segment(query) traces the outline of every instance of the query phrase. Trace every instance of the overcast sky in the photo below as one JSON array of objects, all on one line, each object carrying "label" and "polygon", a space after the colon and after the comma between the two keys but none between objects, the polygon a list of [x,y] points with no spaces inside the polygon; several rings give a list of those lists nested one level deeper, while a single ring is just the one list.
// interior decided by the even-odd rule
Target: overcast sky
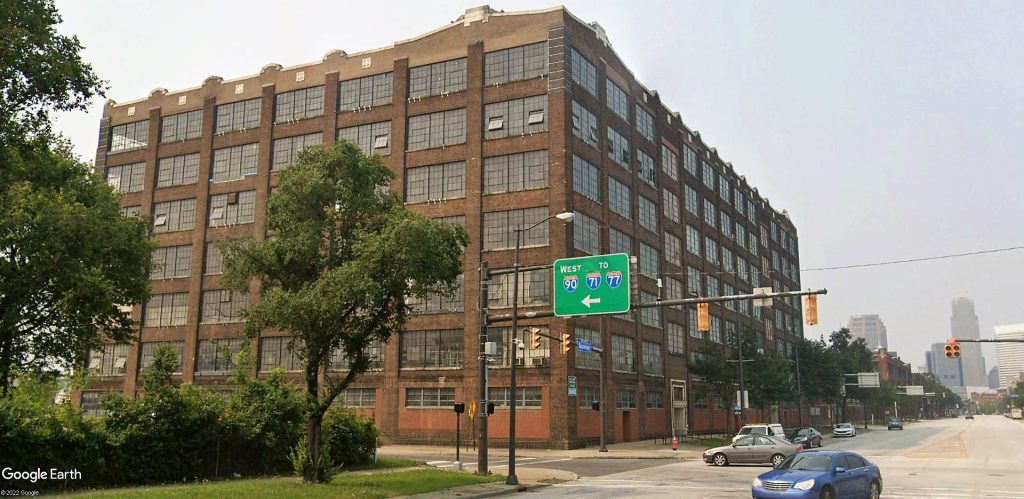
[{"label": "overcast sky", "polygon": [[[1024,2],[857,1],[681,2],[568,0],[564,3],[579,19],[601,23],[618,54],[648,88],[652,89],[778,209],[787,209],[798,230],[802,270],[1024,246]],[[444,26],[478,3],[443,1],[288,1],[104,1],[56,0],[64,19],[61,31],[78,35],[85,48],[84,57],[109,84],[108,97],[123,102],[146,97],[153,88],[178,89],[197,86],[211,74],[229,78],[255,74],[268,62],[289,66],[318,60],[332,48],[355,52],[384,46]],[[951,300],[962,291],[974,299],[983,337],[993,337],[993,325],[1024,322],[1024,249],[977,256],[856,269],[801,272],[804,288],[828,288],[829,294],[819,300],[820,326],[805,328],[811,338],[845,326],[851,314],[879,314],[888,328],[889,346],[916,369],[930,344],[950,337]],[[59,116],[58,126],[85,160],[94,158],[103,101],[98,99],[90,111]],[[510,11],[552,7],[552,2],[491,0],[492,8]],[[997,362],[992,348],[986,354],[988,368]]]}]

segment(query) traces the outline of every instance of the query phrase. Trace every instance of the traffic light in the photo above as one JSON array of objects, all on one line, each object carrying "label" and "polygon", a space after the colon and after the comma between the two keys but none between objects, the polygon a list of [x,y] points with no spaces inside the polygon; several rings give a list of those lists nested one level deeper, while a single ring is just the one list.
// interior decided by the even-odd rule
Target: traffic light
[{"label": "traffic light", "polygon": [[947,345],[944,347],[945,351],[945,356],[948,358],[960,358],[960,346],[957,342],[955,338],[949,338],[947,341]]},{"label": "traffic light", "polygon": [[486,414],[489,415],[493,415],[495,410],[495,404],[492,402],[488,402],[486,406]]},{"label": "traffic light", "polygon": [[531,335],[531,348],[534,350],[539,350],[541,347],[541,329],[534,327],[527,328]]},{"label": "traffic light", "polygon": [[566,333],[562,333],[562,347],[563,353],[568,353],[571,348],[571,339],[570,334]]},{"label": "traffic light", "polygon": [[597,411],[601,410],[600,409],[600,403],[599,401],[595,401],[591,403],[591,406],[592,410]]},{"label": "traffic light", "polygon": [[806,296],[806,304],[805,309],[806,321],[807,325],[815,325],[818,323],[817,306],[817,296],[812,294]]},{"label": "traffic light", "polygon": [[702,331],[706,332],[710,330],[709,309],[708,303],[697,303],[698,327],[698,331]]}]

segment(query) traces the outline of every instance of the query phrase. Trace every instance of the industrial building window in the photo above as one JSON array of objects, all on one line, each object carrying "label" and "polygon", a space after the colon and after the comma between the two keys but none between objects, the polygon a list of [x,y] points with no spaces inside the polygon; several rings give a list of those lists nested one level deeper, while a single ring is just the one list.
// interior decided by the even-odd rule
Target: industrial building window
[{"label": "industrial building window", "polygon": [[[600,355],[594,352],[585,352],[577,351],[575,364],[576,368],[600,370]],[[602,346],[601,335],[599,331],[587,328],[577,326],[575,329],[575,340],[588,340],[593,347],[600,349]]]},{"label": "industrial building window", "polygon": [[213,150],[213,159],[211,177],[214,182],[240,179],[248,175],[253,175],[257,173],[258,153],[259,143],[253,143]]},{"label": "industrial building window", "polygon": [[[600,388],[593,388],[583,387],[580,392],[580,394],[577,398],[579,399],[579,407],[588,409],[592,409],[592,404],[600,402]],[[592,355],[596,357],[596,353]],[[577,360],[579,357],[577,354]]]},{"label": "industrial building window", "polygon": [[637,407],[636,396],[636,392],[632,390],[618,390],[617,404],[617,408],[622,409],[634,409]]},{"label": "industrial building window", "polygon": [[735,224],[735,240],[740,248],[745,247],[746,239],[746,230],[742,223],[738,219]]},{"label": "industrial building window", "polygon": [[255,195],[255,190],[244,191],[210,196],[209,227],[232,226],[231,225],[252,223],[254,219]]},{"label": "industrial building window", "polygon": [[728,179],[724,175],[720,178],[719,185],[719,193],[722,200],[727,204],[731,203],[730,194],[732,190],[731,185]]},{"label": "industrial building window", "polygon": [[[385,344],[378,340],[373,340],[367,345],[363,351],[370,361],[367,368],[370,371],[378,371],[383,369],[384,365]],[[330,371],[348,371],[351,366],[351,362],[344,349],[339,347],[333,350],[331,354],[329,368]]]},{"label": "industrial building window", "polygon": [[121,215],[124,217],[136,218],[141,216],[141,205],[133,205],[129,206],[125,206],[121,208]]},{"label": "industrial building window", "polygon": [[182,374],[182,356],[184,345],[184,341],[159,341],[157,342],[143,342],[141,348],[141,353],[139,361],[138,370],[142,372],[151,365],[156,351],[159,347],[166,345],[176,350],[177,356],[175,369],[172,374]]},{"label": "industrial building window", "polygon": [[200,156],[197,152],[189,154],[164,158],[160,159],[157,164],[157,187],[160,188],[182,185],[196,184],[198,180],[198,172]]},{"label": "industrial building window", "polygon": [[637,152],[638,174],[639,178],[653,187],[657,187],[657,172],[654,160],[653,158],[642,151],[638,149]]},{"label": "industrial building window", "polygon": [[204,275],[220,274],[223,270],[223,259],[221,251],[214,242],[207,242],[205,245],[204,268]]},{"label": "industrial building window", "polygon": [[339,82],[338,111],[344,111],[368,108],[392,103],[393,93],[393,73],[389,72],[382,74],[375,75]]},{"label": "industrial building window", "polygon": [[152,259],[153,267],[150,278],[154,280],[171,278],[188,277],[191,270],[191,265],[192,245],[185,245],[162,247],[156,248],[152,253]]},{"label": "industrial building window", "polygon": [[733,261],[734,263],[734,253],[723,245],[722,250],[722,264],[723,270],[728,273],[732,273],[735,267]]},{"label": "industrial building window", "polygon": [[409,331],[400,333],[401,368],[426,368],[430,369],[443,368],[463,368],[464,329],[446,329],[444,330]]},{"label": "industrial building window", "polygon": [[666,145],[662,144],[661,150],[662,160],[662,171],[668,175],[672,180],[679,180],[678,160],[679,162],[678,156],[670,149]]},{"label": "industrial building window", "polygon": [[156,294],[152,296],[144,308],[143,321],[143,326],[148,327],[165,327],[185,325],[187,320],[188,308],[188,293],[171,293],[167,294]]},{"label": "industrial building window", "polygon": [[694,395],[694,409],[707,409],[708,407],[707,401],[708,394],[698,394]]},{"label": "industrial building window", "polygon": [[243,345],[243,340],[238,338],[226,339],[200,340],[198,350],[197,375],[222,374],[227,374],[235,369],[237,359]]},{"label": "industrial building window", "polygon": [[346,388],[340,392],[335,403],[339,403],[346,407],[375,407],[375,398],[376,388]]},{"label": "industrial building window", "polygon": [[146,147],[148,142],[149,124],[148,120],[134,122],[111,127],[109,152],[111,153],[132,150]]},{"label": "industrial building window", "polygon": [[703,178],[703,182],[707,187],[713,191],[715,191],[716,187],[716,183],[717,173],[711,163],[704,161],[702,166]]},{"label": "industrial building window", "polygon": [[707,296],[720,296],[720,280],[712,275],[705,275],[706,287]]},{"label": "industrial building window", "polygon": [[411,296],[406,297],[406,304],[409,308],[409,313],[413,315],[424,314],[452,313],[464,311],[464,275],[459,275],[457,282],[457,287],[451,295],[446,295],[434,293],[422,298]]},{"label": "industrial building window", "polygon": [[323,141],[321,132],[317,132],[311,134],[275,139],[272,146],[272,151],[271,170],[279,170],[293,163],[298,157],[298,152],[307,147],[321,145]]},{"label": "industrial building window", "polygon": [[[683,281],[675,278],[667,276],[663,278],[664,284],[664,296],[666,300],[678,300],[684,298]],[[676,310],[682,310],[685,308],[681,305],[675,305],[671,307]]]},{"label": "industrial building window", "polygon": [[[641,323],[645,325],[658,328],[662,328],[661,321],[661,309],[658,307],[650,307],[641,309]],[[658,296],[654,294],[645,292],[641,292],[641,301],[645,303],[652,303],[657,301]]]},{"label": "industrial building window", "polygon": [[100,417],[106,415],[107,411],[102,406],[102,400],[103,394],[108,393],[104,391],[83,391],[82,396],[80,409],[83,416],[90,417]]},{"label": "industrial building window", "polygon": [[629,220],[633,219],[632,210],[631,188],[612,177],[609,177],[608,198],[609,196],[609,206],[612,211]]},{"label": "industrial building window", "polygon": [[[538,408],[542,407],[542,391],[540,387],[517,387],[516,392],[516,407],[527,407]],[[508,407],[511,405],[510,388],[506,387],[488,387],[488,401],[493,402],[496,407]]]},{"label": "industrial building window", "polygon": [[748,248],[751,253],[758,256],[758,249],[759,245],[757,236],[751,231],[748,235]]},{"label": "industrial building window", "polygon": [[700,231],[695,227],[687,224],[686,229],[686,247],[688,252],[697,256],[702,256],[701,248]]},{"label": "industrial building window", "polygon": [[696,177],[697,173],[696,170],[697,158],[696,154],[694,150],[688,146],[684,144],[683,149],[684,152],[683,157],[684,165],[684,169],[692,175]]},{"label": "industrial building window", "polygon": [[[489,251],[509,249],[514,248],[516,240],[515,228],[519,227],[526,228],[545,219],[549,216],[548,206],[531,208],[483,213],[483,251]],[[549,243],[548,222],[544,222],[528,231],[520,233],[520,247],[545,246]]]},{"label": "industrial building window", "polygon": [[279,368],[287,372],[292,372],[301,371],[305,367],[303,362],[294,351],[302,348],[301,340],[295,339],[291,349],[288,347],[293,337],[285,336],[278,337],[265,337],[260,339],[260,372],[266,372]]},{"label": "industrial building window", "polygon": [[718,343],[722,343],[723,341],[722,335],[721,318],[714,316],[710,316],[710,338],[712,342]]},{"label": "industrial building window", "polygon": [[466,57],[412,68],[409,71],[409,97],[415,99],[429,96],[445,94],[465,90],[466,86]]},{"label": "industrial building window", "polygon": [[656,248],[641,242],[640,244],[639,261],[639,269],[640,273],[656,279],[659,273],[659,253]]},{"label": "industrial building window", "polygon": [[704,202],[704,206],[703,217],[705,224],[711,227],[717,227],[716,217],[717,213],[717,209],[711,199],[705,197]]},{"label": "industrial building window", "polygon": [[195,204],[196,200],[193,198],[155,203],[153,207],[153,233],[162,233],[186,230],[190,230],[194,228],[195,220]]},{"label": "industrial building window", "polygon": [[484,72],[484,84],[489,85],[532,78],[547,73],[548,61],[547,41],[485,53]]},{"label": "industrial building window", "polygon": [[744,207],[746,203],[745,199],[740,189],[736,188],[734,191],[734,200],[733,204],[737,211],[739,211],[742,215]]},{"label": "industrial building window", "polygon": [[202,121],[202,109],[163,117],[161,120],[161,135],[160,142],[163,143],[186,140],[196,138],[201,135]]},{"label": "industrial building window", "polygon": [[598,96],[597,89],[597,80],[596,67],[574,48],[570,48],[570,68],[572,80],[596,98]]},{"label": "industrial building window", "polygon": [[664,407],[662,396],[662,392],[652,391],[647,391],[645,395],[646,399],[646,408],[651,409],[663,409]]},{"label": "industrial building window", "polygon": [[638,220],[640,225],[646,229],[656,233],[658,232],[658,212],[656,204],[652,201],[643,196],[639,196],[638,209]]},{"label": "industrial building window", "polygon": [[674,264],[678,266],[682,266],[682,244],[680,238],[670,233],[666,232],[663,235],[663,248],[666,261]]},{"label": "industrial building window", "polygon": [[710,263],[716,265],[719,263],[718,244],[711,236],[705,235],[704,240],[704,258]]},{"label": "industrial building window", "polygon": [[674,354],[683,354],[685,351],[685,335],[686,335],[684,326],[673,322],[668,322],[666,330],[668,352]]},{"label": "industrial building window", "polygon": [[88,369],[92,370],[96,376],[124,376],[128,345],[124,344],[106,344],[101,347],[90,351]]},{"label": "industrial building window", "polygon": [[601,204],[601,173],[598,167],[590,163],[579,156],[573,155],[573,185],[574,191],[581,194],[585,197]]},{"label": "industrial building window", "polygon": [[464,198],[466,181],[464,160],[450,163],[410,168],[406,170],[405,180],[406,184],[406,203],[430,202],[443,200]]},{"label": "industrial building window", "polygon": [[449,216],[436,217],[432,219],[439,222],[448,223],[458,225],[465,227],[465,215],[453,215]]},{"label": "industrial building window", "polygon": [[606,78],[606,93],[607,105],[610,110],[628,123],[630,122],[628,108],[629,100],[626,92],[613,82],[611,78]]},{"label": "industrial building window", "polygon": [[701,273],[697,268],[691,266],[687,266],[687,293],[701,295],[701,283],[702,282]]},{"label": "industrial building window", "polygon": [[406,400],[405,407],[443,408],[451,410],[455,401],[455,388],[406,388]]},{"label": "industrial building window", "polygon": [[261,107],[262,100],[258,98],[248,100],[219,105],[216,108],[216,120],[215,133],[219,134],[237,130],[244,130],[260,127]]},{"label": "industrial building window", "polygon": [[107,183],[113,187],[115,191],[122,193],[130,193],[143,191],[144,186],[145,162],[141,162],[132,164],[120,166],[112,166],[107,168],[106,173],[106,177]]},{"label": "industrial building window", "polygon": [[610,245],[610,253],[624,253],[628,255],[634,255],[633,240],[631,236],[612,228],[609,233]]},{"label": "industrial building window", "polygon": [[242,312],[249,306],[249,299],[248,294],[237,290],[206,290],[202,292],[201,315],[201,323],[232,323],[243,321]]},{"label": "industrial building window", "polygon": [[669,219],[677,223],[681,221],[680,214],[680,201],[678,196],[667,189],[663,188],[662,193],[663,194],[662,198],[663,214]]},{"label": "industrial building window", "polygon": [[275,123],[286,123],[323,115],[324,101],[324,86],[318,86],[276,94]]},{"label": "industrial building window", "polygon": [[548,150],[541,150],[515,154],[484,158],[483,171],[484,194],[491,194],[539,189],[548,187]]},{"label": "industrial building window", "polygon": [[632,373],[636,371],[635,360],[635,344],[633,339],[624,336],[612,335],[612,349],[613,371],[628,372]]},{"label": "industrial building window", "polygon": [[[552,282],[552,273],[541,270],[519,272],[519,306],[524,307],[543,306],[551,304]],[[505,274],[493,278],[488,288],[488,307],[492,309],[508,308],[512,306],[513,275]]]},{"label": "industrial building window", "polygon": [[484,136],[487,140],[547,131],[548,127],[547,113],[548,105],[548,100],[546,95],[530,97],[486,104],[484,111]]},{"label": "industrial building window", "polygon": [[608,138],[607,147],[608,156],[616,163],[628,170],[631,170],[630,161],[630,145],[628,139],[626,138],[611,127],[607,127],[607,134]]},{"label": "industrial building window", "polygon": [[337,140],[347,140],[353,143],[366,155],[378,154],[382,155],[386,155],[390,154],[390,145],[391,121],[378,122],[343,128],[337,130]]},{"label": "industrial building window", "polygon": [[407,150],[411,151],[451,146],[466,143],[465,132],[466,128],[465,113],[465,108],[451,110],[416,116],[408,117],[408,129]]},{"label": "industrial building window", "polygon": [[645,375],[656,376],[663,376],[663,364],[661,344],[653,342],[642,341],[643,353],[643,370]]},{"label": "industrial building window", "polygon": [[600,234],[599,229],[600,225],[598,221],[583,214],[576,210],[573,222],[573,240],[575,248],[590,254],[595,255],[600,253]]},{"label": "industrial building window", "polygon": [[[517,357],[518,366],[525,367],[546,367],[550,365],[550,341],[546,338],[541,336],[539,349],[533,349],[528,346],[531,342],[530,333],[524,331],[528,328],[522,328],[517,338],[528,347],[518,350]],[[496,343],[498,349],[496,354],[498,361],[491,363],[492,367],[510,367],[511,363],[510,349],[505,347],[512,344],[512,329],[508,327],[488,327],[487,332],[487,340]],[[530,326],[539,328],[542,334],[551,334],[547,326]]]},{"label": "industrial building window", "polygon": [[698,328],[697,313],[695,309],[691,308],[687,310],[689,335],[694,338],[703,339],[705,335]]},{"label": "industrial building window", "polygon": [[649,113],[638,104],[636,106],[636,130],[645,138],[649,141],[654,141],[654,120],[651,114]]},{"label": "industrial building window", "polygon": [[[753,224],[757,224],[756,210],[755,205],[753,199],[748,199],[747,206],[747,217],[749,221]],[[738,206],[737,209],[742,211],[742,208]]]},{"label": "industrial building window", "polygon": [[688,185],[684,185],[684,198],[686,210],[693,215],[699,217],[700,215],[699,195],[695,189]]},{"label": "industrial building window", "polygon": [[590,146],[598,149],[598,122],[597,117],[584,106],[575,100],[572,103],[572,128],[574,135]]},{"label": "industrial building window", "polygon": [[722,210],[720,214],[719,220],[720,230],[724,235],[731,237],[733,233],[733,222],[732,218],[726,211]]}]

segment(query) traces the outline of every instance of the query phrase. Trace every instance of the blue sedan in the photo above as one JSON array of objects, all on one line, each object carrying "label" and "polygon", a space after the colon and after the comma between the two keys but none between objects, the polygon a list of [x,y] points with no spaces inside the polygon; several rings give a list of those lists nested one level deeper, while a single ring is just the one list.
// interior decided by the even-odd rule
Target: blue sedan
[{"label": "blue sedan", "polygon": [[752,487],[752,497],[756,499],[789,498],[816,498],[829,499],[862,498],[878,499],[882,490],[882,479],[879,468],[856,453],[841,451],[819,451],[803,451],[789,456],[778,467],[755,478]]}]

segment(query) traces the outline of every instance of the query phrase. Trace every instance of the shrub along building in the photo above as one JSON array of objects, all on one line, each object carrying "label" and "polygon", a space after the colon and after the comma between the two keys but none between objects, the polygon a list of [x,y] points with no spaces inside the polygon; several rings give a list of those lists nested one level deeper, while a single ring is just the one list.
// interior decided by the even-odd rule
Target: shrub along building
[{"label": "shrub along building", "polygon": [[[785,212],[780,213],[651,91],[638,82],[613,50],[600,25],[582,22],[564,8],[504,13],[481,7],[467,10],[456,22],[392,46],[353,54],[332,50],[319,62],[290,67],[269,64],[257,75],[233,79],[207,78],[200,87],[177,91],[155,90],[145,99],[105,106],[96,167],[121,193],[126,216],[149,216],[158,243],[151,301],[132,310],[142,327],[138,345],[113,345],[89,356],[98,378],[80,396],[85,409],[97,412],[100,391],[138,392],[141,372],[159,343],[174,346],[182,356],[180,380],[226,390],[232,364],[222,351],[241,348],[239,314],[255,297],[221,288],[221,256],[213,242],[241,234],[265,238],[266,203],[284,170],[302,147],[350,139],[368,154],[379,154],[397,176],[391,187],[403,195],[408,208],[425,216],[464,225],[471,236],[461,291],[454,296],[419,301],[405,333],[373,348],[376,364],[344,394],[344,403],[372,415],[387,441],[451,443],[456,428],[452,402],[473,402],[479,394],[480,266],[511,268],[516,226],[529,226],[563,210],[576,213],[569,225],[553,219],[522,235],[522,265],[544,265],[558,258],[620,252],[635,256],[634,284],[639,301],[743,293],[761,285],[783,291],[800,289],[796,230]],[[608,383],[604,394],[609,442],[726,428],[730,401],[700,393],[686,366],[704,342],[720,343],[739,326],[757,330],[761,348],[789,355],[802,332],[800,302],[794,297],[763,310],[746,301],[711,305],[710,332],[698,332],[695,307],[652,308],[610,317],[524,319],[518,323],[557,337],[565,332],[604,348]],[[532,350],[527,339],[519,363],[517,439],[521,445],[574,447],[598,440],[598,355],[572,351],[566,355],[554,341]],[[493,326],[489,334],[500,350],[489,371],[490,398],[498,406],[488,425],[494,441],[507,439],[511,330]],[[298,371],[301,363],[287,348],[288,338],[268,332],[252,345],[258,372]],[[550,309],[553,284],[550,269],[520,272],[520,313]],[[512,275],[491,279],[487,304],[491,313],[509,313]],[[569,396],[569,376],[577,378],[576,396]],[[343,370],[346,362],[338,355],[331,369]]]}]

